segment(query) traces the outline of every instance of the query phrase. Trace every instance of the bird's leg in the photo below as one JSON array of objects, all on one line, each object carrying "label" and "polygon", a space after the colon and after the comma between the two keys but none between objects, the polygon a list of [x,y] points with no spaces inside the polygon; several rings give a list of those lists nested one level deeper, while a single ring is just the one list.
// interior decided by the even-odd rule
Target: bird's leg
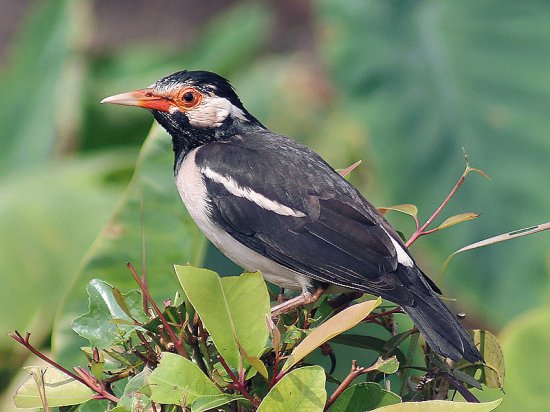
[{"label": "bird's leg", "polygon": [[284,288],[280,288],[279,295],[278,294],[277,300],[278,304],[282,304],[286,300],[285,295],[285,290]]},{"label": "bird's leg", "polygon": [[271,309],[271,316],[276,317],[280,315],[288,312],[294,309],[311,303],[315,303],[321,296],[324,293],[325,289],[319,288],[313,293],[306,291],[299,295],[289,300],[279,304],[275,306]]}]

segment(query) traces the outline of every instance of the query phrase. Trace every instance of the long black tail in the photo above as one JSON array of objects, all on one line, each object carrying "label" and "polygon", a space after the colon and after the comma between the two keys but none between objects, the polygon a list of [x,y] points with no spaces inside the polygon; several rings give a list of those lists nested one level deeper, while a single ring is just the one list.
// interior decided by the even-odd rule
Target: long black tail
[{"label": "long black tail", "polygon": [[438,353],[455,361],[464,358],[470,362],[483,361],[482,356],[476,347],[471,337],[459,322],[455,315],[449,309],[440,299],[428,284],[421,273],[421,279],[417,278],[414,280],[420,280],[411,291],[414,297],[414,303],[410,306],[402,306],[403,310],[409,315],[432,349]]}]

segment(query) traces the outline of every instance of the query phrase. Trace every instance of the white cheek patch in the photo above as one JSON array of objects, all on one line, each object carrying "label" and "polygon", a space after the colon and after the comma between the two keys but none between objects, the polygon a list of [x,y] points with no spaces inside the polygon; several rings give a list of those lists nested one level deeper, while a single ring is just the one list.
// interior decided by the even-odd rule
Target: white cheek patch
[{"label": "white cheek patch", "polygon": [[396,250],[398,262],[405,266],[409,267],[413,267],[414,263],[410,256],[408,254],[400,244],[384,229],[384,230],[388,235],[393,245]]},{"label": "white cheek patch", "polygon": [[247,120],[242,110],[232,104],[228,99],[215,96],[204,96],[202,102],[195,108],[185,111],[191,125],[195,127],[212,128],[221,126],[225,119],[229,116],[245,121]]},{"label": "white cheek patch", "polygon": [[202,173],[211,180],[224,186],[226,190],[235,196],[244,198],[254,203],[262,208],[283,216],[305,217],[304,213],[282,204],[276,201],[272,200],[261,194],[256,192],[249,188],[240,186],[234,179],[222,175],[214,171],[208,167],[201,170]]}]

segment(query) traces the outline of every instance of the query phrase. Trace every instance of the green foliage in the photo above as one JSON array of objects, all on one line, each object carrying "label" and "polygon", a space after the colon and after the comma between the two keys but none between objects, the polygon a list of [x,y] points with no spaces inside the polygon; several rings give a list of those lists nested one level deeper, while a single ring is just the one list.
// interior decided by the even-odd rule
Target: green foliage
[{"label": "green foliage", "polygon": [[361,412],[373,410],[383,406],[396,404],[401,402],[401,398],[394,393],[383,389],[376,383],[368,382],[370,383],[362,383],[351,386],[344,391],[330,408],[331,412]]},{"label": "green foliage", "polygon": [[47,399],[47,404],[51,407],[74,405],[80,404],[92,399],[94,393],[89,387],[58,370],[52,367],[45,368],[33,367],[25,367],[25,371],[30,375],[18,390],[14,398],[15,403],[18,408],[38,408],[42,407],[44,403],[44,399]]},{"label": "green foliage", "polygon": [[[87,402],[95,391],[96,397],[108,399],[121,410],[140,411],[152,404],[186,407],[195,412],[218,408],[226,410],[229,403],[239,403],[244,410],[273,411],[322,411],[330,407],[337,411],[348,411],[373,409],[401,402],[401,397],[390,389],[383,390],[376,382],[390,378],[407,379],[402,366],[395,356],[382,355],[369,367],[359,366],[354,360],[350,374],[340,381],[318,365],[311,366],[303,362],[304,357],[321,346],[326,351],[331,340],[361,323],[375,320],[391,331],[392,311],[375,312],[382,300],[368,300],[335,312],[327,300],[318,306],[283,315],[276,326],[271,319],[267,289],[260,273],[245,273],[238,277],[219,277],[215,272],[190,266],[176,266],[176,273],[186,296],[165,303],[165,311],[147,317],[142,309],[142,294],[135,290],[124,293],[104,282],[94,279],[88,283],[89,311],[74,321],[73,328],[91,344],[94,349],[82,348],[88,359],[88,369],[76,368],[77,376],[65,369],[55,380],[48,375],[42,379],[46,383],[36,383],[37,372],[20,389],[16,397],[18,404],[37,407],[51,400],[50,405],[82,404],[94,408],[101,408],[95,401]],[[447,376],[475,387],[493,383],[485,372],[480,378],[465,373],[473,366],[465,363],[454,369],[432,353],[428,353],[424,381],[416,390],[408,389],[408,397],[450,390],[444,384]],[[489,371],[503,372],[497,361],[500,348],[492,336],[480,331],[473,331],[483,350],[482,354],[495,363],[487,366]],[[389,338],[385,346],[387,353],[418,332],[412,329]],[[472,407],[469,403],[452,403],[455,410],[490,410],[490,404]],[[327,402],[327,378],[340,384]],[[15,334],[16,340],[33,350],[27,338]],[[351,386],[352,381],[362,375],[367,375],[367,382]],[[327,313],[322,321],[312,316],[323,308]],[[151,299],[144,284],[140,284],[143,294]]]},{"label": "green foliage", "polygon": [[73,330],[81,336],[89,341],[90,345],[102,349],[112,346],[118,341],[124,342],[130,333],[136,329],[136,322],[147,323],[148,319],[142,310],[142,295],[136,290],[132,291],[125,295],[121,294],[119,290],[102,281],[95,279],[88,283],[87,289],[89,297],[89,312],[76,318],[73,324]]},{"label": "green foliage", "polygon": [[[505,395],[499,411],[508,412],[520,411],[532,412],[544,410],[550,403],[550,395],[546,388],[546,378],[550,365],[550,358],[546,354],[548,350],[548,344],[550,337],[550,306],[546,304],[535,309],[513,321],[501,333],[502,349],[505,355],[506,365]],[[490,399],[497,391],[488,392],[479,394],[481,399]]]},{"label": "green foliage", "polygon": [[347,310],[339,313],[325,322],[303,339],[301,343],[295,347],[290,356],[285,363],[282,369],[284,371],[289,369],[300,361],[308,354],[332,338],[352,328],[364,319],[382,302],[379,297],[376,301],[368,301],[355,305]]},{"label": "green foliage", "polygon": [[500,345],[496,337],[487,331],[481,330],[473,330],[469,332],[472,336],[484,359],[484,365],[472,365],[462,360],[456,367],[467,373],[473,377],[479,372],[478,380],[489,388],[502,388],[504,384],[505,371],[504,358]]},{"label": "green foliage", "polygon": [[206,396],[221,395],[220,391],[199,368],[196,364],[178,355],[168,353],[164,353],[159,365],[150,376],[148,380],[151,390],[151,400],[158,403],[191,406],[198,398]]},{"label": "green foliage", "polygon": [[432,401],[422,402],[412,402],[386,406],[377,409],[377,412],[435,412],[446,411],[453,412],[451,411],[470,412],[489,412],[495,410],[503,400],[497,400],[485,403],[462,403],[437,400]]},{"label": "green foliage", "polygon": [[221,278],[214,272],[189,266],[176,266],[175,270],[180,283],[189,301],[198,312],[216,347],[229,365],[236,368],[243,364],[240,348],[248,355],[260,356],[266,348],[269,334],[266,322],[266,318],[270,312],[269,297],[266,286],[259,272],[246,274],[237,278],[233,277]]},{"label": "green foliage", "polygon": [[58,315],[55,330],[54,348],[59,358],[68,363],[77,363],[83,341],[70,332],[70,325],[73,319],[85,310],[84,285],[94,278],[101,278],[103,281],[119,285],[124,289],[129,289],[132,282],[131,277],[125,274],[123,263],[128,261],[139,262],[146,258],[147,272],[156,274],[149,278],[149,290],[155,296],[170,296],[177,285],[173,278],[162,274],[170,273],[174,262],[201,262],[203,257],[205,241],[183,207],[175,189],[169,165],[172,161],[171,142],[165,133],[157,127],[152,130],[141,151],[134,175],[125,194],[114,215],[95,241],[87,255],[79,273]]},{"label": "green foliage", "polygon": [[258,412],[321,412],[324,406],[326,397],[325,384],[325,372],[320,366],[310,366],[297,369],[287,374],[271,389],[258,408]]},{"label": "green foliage", "polygon": [[[135,157],[133,152],[118,151],[63,162],[57,165],[44,167],[39,173],[32,171],[17,173],[0,180],[1,201],[0,206],[0,232],[6,236],[0,236],[0,271],[3,275],[0,291],[0,310],[5,315],[0,317],[0,329],[4,331],[20,328],[32,330],[37,338],[49,334],[56,305],[66,292],[66,287],[78,267],[80,260],[101,227],[108,219],[126,179],[124,175],[129,174]],[[5,334],[0,334],[0,353],[13,348]],[[5,358],[0,354],[0,358],[6,363],[12,358],[6,354]]]},{"label": "green foliage", "polygon": [[[0,102],[0,222],[1,330],[30,329],[37,344],[49,335],[56,306],[63,302],[53,334],[55,358],[67,365],[82,363],[79,348],[86,342],[71,332],[71,321],[86,310],[85,286],[96,277],[128,291],[133,287],[122,265],[127,259],[139,266],[145,238],[145,261],[151,292],[157,299],[173,296],[178,284],[170,274],[173,263],[204,265],[205,241],[190,221],[174,189],[169,165],[172,161],[169,139],[157,129],[154,143],[149,139],[134,179],[111,222],[105,226],[134,163],[134,150],[114,151],[112,146],[138,145],[151,120],[149,114],[115,107],[106,110],[97,103],[103,96],[143,86],[163,75],[186,67],[218,71],[233,81],[246,106],[263,122],[275,130],[307,142],[335,166],[342,167],[361,158],[365,161],[351,176],[355,184],[368,185],[368,197],[381,204],[415,202],[423,215],[447,189],[460,166],[462,145],[493,178],[491,184],[474,179],[459,193],[451,224],[463,220],[464,203],[483,214],[474,224],[451,227],[453,236],[435,235],[417,255],[432,263],[431,275],[445,256],[462,245],[498,233],[547,220],[550,192],[535,188],[547,186],[548,120],[545,110],[548,25],[548,9],[541,1],[526,5],[515,2],[378,2],[327,0],[312,4],[316,45],[332,70],[328,75],[316,59],[274,49],[269,37],[280,24],[269,6],[245,3],[217,15],[197,35],[191,46],[172,50],[158,44],[104,51],[86,47],[91,23],[86,2],[56,1],[38,2],[13,48],[13,60],[0,74],[3,98]],[[507,322],[534,303],[547,299],[547,242],[536,237],[456,258],[447,275],[469,315],[483,314],[494,327]],[[504,410],[534,410],[550,402],[545,395],[546,345],[545,306],[506,327],[504,346],[508,369]],[[409,357],[407,331],[392,339],[380,326],[371,324],[330,340],[339,365],[328,382],[339,382],[347,371],[349,359],[397,356],[400,366],[416,366],[422,361],[417,345],[411,345],[415,358]],[[488,392],[485,385],[502,386],[503,375],[501,350],[483,351],[489,366],[459,364],[453,372],[462,383],[484,385],[480,398],[493,399],[501,393]],[[108,350],[101,353],[101,362],[90,362],[94,376],[143,368],[138,358],[125,359]],[[247,370],[260,397],[268,391],[260,389],[264,373],[271,379],[272,364],[240,348],[239,355],[252,367]],[[120,410],[131,410],[150,400],[139,382],[140,371],[120,394]],[[287,355],[309,334],[298,325],[280,326]],[[2,371],[23,360],[12,353],[13,346],[0,334],[0,362]],[[193,315],[176,299],[162,311],[172,324]],[[80,406],[79,411],[105,411],[106,402],[94,400]],[[108,321],[99,335],[130,326],[124,322]],[[78,263],[102,226],[103,230],[78,271]],[[156,317],[142,328],[156,334],[160,321]],[[307,356],[304,362],[326,361],[317,350]],[[215,396],[196,408],[215,405],[224,400]],[[112,151],[67,158],[94,149]],[[228,375],[216,364],[220,379],[227,384]],[[324,315],[311,321],[315,328],[326,319]],[[7,387],[5,375],[0,375],[0,387]],[[407,210],[417,216],[417,207]]]}]

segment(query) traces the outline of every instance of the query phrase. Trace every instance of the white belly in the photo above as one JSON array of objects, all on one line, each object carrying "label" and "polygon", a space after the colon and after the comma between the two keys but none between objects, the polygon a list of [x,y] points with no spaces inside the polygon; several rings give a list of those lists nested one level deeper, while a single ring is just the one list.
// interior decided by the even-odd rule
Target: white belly
[{"label": "white belly", "polygon": [[207,238],[230,259],[238,265],[248,271],[260,271],[266,280],[286,289],[304,290],[309,281],[304,275],[286,268],[252,250],[230,236],[227,232],[216,225],[210,220],[206,212],[208,206],[206,201],[207,193],[202,174],[196,166],[195,156],[200,147],[191,151],[184,159],[176,177],[176,185],[182,199],[190,215]]}]

